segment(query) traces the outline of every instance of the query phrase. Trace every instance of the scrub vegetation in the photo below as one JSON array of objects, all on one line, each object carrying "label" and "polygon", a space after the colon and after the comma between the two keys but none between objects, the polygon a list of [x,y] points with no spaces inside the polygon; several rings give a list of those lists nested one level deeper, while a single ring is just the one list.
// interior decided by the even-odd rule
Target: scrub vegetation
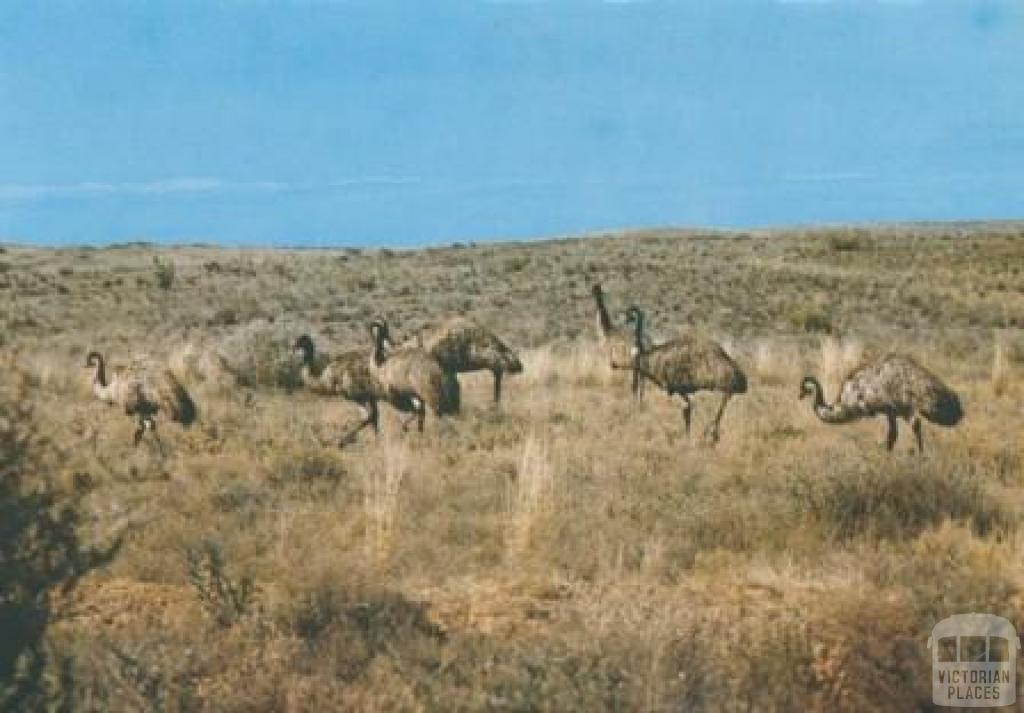
[{"label": "scrub vegetation", "polygon": [[[532,710],[906,711],[931,709],[929,629],[946,615],[974,611],[1003,615],[1024,631],[1024,409],[1024,227],[987,223],[741,232],[647,231],[528,243],[464,245],[414,250],[237,250],[208,247],[1,248],[0,271],[0,709],[102,711]],[[369,428],[343,449],[336,446],[365,416],[357,404],[305,390],[293,344],[304,333],[327,355],[371,347],[367,324],[380,315],[398,341],[441,319],[463,316],[489,328],[518,353],[524,372],[505,379],[500,404],[493,404],[491,373],[462,374],[462,412],[403,433],[400,415],[382,402],[379,437]],[[692,333],[716,340],[745,371],[750,388],[730,401],[718,446],[686,435],[679,404],[650,388],[641,404],[631,397],[628,372],[610,370],[596,332],[592,286],[600,283],[617,324],[632,303],[642,307],[654,342]],[[956,429],[931,429],[923,458],[907,436],[887,453],[883,418],[834,427],[821,423],[799,396],[802,376],[816,375],[830,401],[843,377],[864,358],[891,351],[912,355],[958,392],[966,415]],[[86,357],[96,344],[112,365],[142,354],[170,369],[194,397],[199,417],[189,429],[167,427],[133,448],[134,420],[92,397]],[[696,395],[695,435],[712,419],[718,396]]]}]

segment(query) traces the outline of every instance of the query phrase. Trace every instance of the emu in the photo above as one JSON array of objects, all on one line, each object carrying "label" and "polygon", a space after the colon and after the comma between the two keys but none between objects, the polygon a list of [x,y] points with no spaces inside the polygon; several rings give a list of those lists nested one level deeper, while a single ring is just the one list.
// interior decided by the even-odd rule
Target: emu
[{"label": "emu", "polygon": [[155,372],[136,363],[133,367],[115,366],[108,373],[104,357],[97,351],[92,351],[87,355],[86,368],[94,369],[91,384],[94,395],[103,403],[122,406],[126,414],[137,417],[138,425],[134,435],[134,444],[137,448],[146,430],[151,431],[160,446],[156,419],[158,414],[187,428],[198,418],[198,408],[187,390],[170,370],[166,369]]},{"label": "emu", "polygon": [[293,348],[302,358],[301,377],[304,385],[314,393],[330,396],[338,396],[361,407],[364,413],[364,419],[341,439],[339,448],[353,441],[364,428],[372,426],[375,434],[379,434],[379,413],[378,402],[386,397],[383,387],[370,368],[363,350],[348,351],[331,358],[318,354],[312,339],[309,335],[303,334],[295,342]]},{"label": "emu", "polygon": [[403,431],[415,418],[419,432],[423,432],[427,408],[437,417],[456,413],[459,401],[459,386],[454,374],[446,373],[437,362],[424,349],[409,345],[394,348],[386,321],[382,319],[375,319],[370,325],[373,347],[369,361],[370,372],[379,380],[388,403],[401,412],[412,414],[403,425]]},{"label": "emu", "polygon": [[503,376],[521,374],[523,367],[518,355],[499,338],[481,325],[467,318],[457,317],[446,321],[437,327],[426,329],[417,336],[417,343],[440,364],[441,368],[450,374],[489,370],[493,376],[493,403],[498,404],[501,399]]},{"label": "emu", "polygon": [[887,423],[886,447],[889,452],[893,450],[898,436],[897,417],[909,421],[916,439],[918,453],[923,454],[923,431],[921,418],[944,427],[954,427],[962,420],[964,413],[958,395],[937,377],[908,355],[891,353],[854,369],[843,381],[837,402],[832,404],[825,403],[821,382],[812,376],[806,376],[801,383],[800,398],[811,397],[813,410],[821,421],[831,424],[842,424],[878,415],[885,415]]},{"label": "emu", "polygon": [[687,434],[689,436],[693,409],[690,396],[703,389],[722,393],[722,400],[712,423],[706,427],[704,437],[716,444],[720,436],[720,423],[729,400],[733,395],[747,393],[747,379],[743,371],[717,342],[689,336],[681,337],[652,346],[645,346],[644,313],[635,305],[627,310],[627,323],[634,325],[634,352],[633,367],[638,380],[648,379],[666,391],[669,396],[678,395],[683,399],[683,415]]}]

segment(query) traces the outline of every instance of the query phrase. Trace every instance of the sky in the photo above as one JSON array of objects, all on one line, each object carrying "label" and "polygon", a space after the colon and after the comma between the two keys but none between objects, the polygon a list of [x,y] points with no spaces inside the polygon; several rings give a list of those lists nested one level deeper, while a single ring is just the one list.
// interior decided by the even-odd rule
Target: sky
[{"label": "sky", "polygon": [[649,226],[756,227],[790,224],[1024,218],[1024,4],[1016,0],[414,0],[191,0],[118,2],[0,1],[0,241],[46,244],[101,244],[134,240],[262,245],[415,245],[561,235]]}]

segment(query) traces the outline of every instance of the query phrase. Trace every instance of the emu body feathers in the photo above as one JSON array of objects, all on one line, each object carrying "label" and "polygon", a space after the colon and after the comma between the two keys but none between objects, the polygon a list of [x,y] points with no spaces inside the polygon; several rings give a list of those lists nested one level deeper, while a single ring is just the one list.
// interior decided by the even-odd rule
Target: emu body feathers
[{"label": "emu body feathers", "polygon": [[349,442],[365,427],[372,426],[375,433],[379,432],[379,416],[378,401],[387,399],[385,389],[370,368],[364,351],[358,350],[347,351],[332,358],[317,354],[313,341],[308,335],[302,335],[295,342],[294,349],[301,354],[303,363],[301,374],[304,385],[314,393],[327,396],[338,396],[360,406],[364,412],[364,419],[340,441],[342,446]]},{"label": "emu body feathers", "polygon": [[632,365],[634,372],[634,394],[640,398],[644,379],[650,380],[666,391],[669,396],[678,395],[684,400],[683,413],[686,430],[689,435],[692,416],[691,394],[705,390],[720,392],[723,397],[714,419],[704,433],[712,443],[718,442],[720,423],[731,395],[747,393],[747,379],[743,371],[717,342],[691,336],[680,337],[651,347],[644,334],[645,319],[642,311],[634,306],[627,311],[627,321],[635,326]]},{"label": "emu body feathers", "polygon": [[91,382],[92,391],[99,400],[109,404],[122,406],[127,414],[138,418],[138,426],[134,438],[135,446],[139,443],[146,430],[152,430],[156,436],[157,415],[187,427],[196,421],[199,410],[187,389],[169,369],[155,369],[137,361],[129,366],[115,366],[108,371],[104,358],[98,351],[91,351],[87,357],[86,366],[94,370]]},{"label": "emu body feathers", "polygon": [[492,332],[470,319],[457,317],[444,322],[440,326],[424,329],[415,339],[415,343],[435,359],[446,373],[453,374],[487,370],[492,372],[494,380],[493,400],[500,403],[503,376],[520,374],[524,368],[517,354]]},{"label": "emu body feathers", "polygon": [[923,452],[922,418],[941,426],[950,427],[957,425],[963,418],[964,412],[958,395],[935,375],[907,355],[891,353],[853,369],[843,382],[837,401],[831,405],[825,402],[821,384],[812,376],[805,377],[801,385],[801,398],[811,396],[814,412],[821,421],[832,424],[840,424],[878,415],[885,415],[887,419],[887,449],[893,450],[897,437],[897,417],[911,422],[919,453]]}]

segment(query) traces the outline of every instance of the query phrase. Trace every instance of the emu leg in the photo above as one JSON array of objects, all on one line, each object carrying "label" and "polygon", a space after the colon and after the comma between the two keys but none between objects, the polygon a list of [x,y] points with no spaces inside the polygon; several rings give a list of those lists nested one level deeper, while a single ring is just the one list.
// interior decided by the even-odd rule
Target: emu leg
[{"label": "emu leg", "polygon": [[162,441],[156,428],[156,424],[155,420],[151,419],[149,421],[150,425],[150,429],[157,444],[161,456],[165,455],[164,447],[163,446]]},{"label": "emu leg", "polygon": [[640,372],[634,363],[632,370],[632,384],[631,389],[633,397],[638,400],[642,401],[643,395],[643,380]]},{"label": "emu leg", "polygon": [[151,430],[161,455],[164,455],[164,450],[162,442],[157,431],[156,422],[152,417],[139,415],[139,426],[134,435],[134,446],[138,447],[146,431]]},{"label": "emu leg", "polygon": [[887,450],[891,452],[894,448],[897,439],[898,431],[896,415],[890,412],[886,414],[887,422],[887,441],[886,439]]},{"label": "emu leg", "polygon": [[681,394],[683,401],[682,411],[685,425],[685,430],[688,438],[690,434],[692,415],[692,404],[689,395],[685,394]]},{"label": "emu leg", "polygon": [[912,429],[915,436],[918,448],[918,454],[923,456],[923,429],[921,420],[919,416],[915,416],[912,422]]},{"label": "emu leg", "polygon": [[419,409],[416,414],[417,418],[418,433],[423,433],[424,429],[425,420],[426,414],[426,409],[425,405],[421,404]]},{"label": "emu leg", "polygon": [[133,445],[134,447],[138,447],[145,432],[146,428],[145,419],[141,416],[138,421],[138,425],[136,431],[134,432]]},{"label": "emu leg", "polygon": [[726,406],[732,395],[730,392],[724,392],[719,408],[713,421],[705,431],[705,437],[709,439],[712,444],[716,444],[720,438],[719,428],[720,422],[723,416]]},{"label": "emu leg", "polygon": [[494,381],[493,399],[495,404],[500,403],[501,397],[501,393],[503,372],[499,370],[495,370],[493,373]]},{"label": "emu leg", "polygon": [[340,449],[355,441],[356,436],[367,426],[374,426],[375,433],[379,434],[378,415],[376,404],[371,402],[366,408],[367,412],[366,418],[359,424],[345,435],[338,444]]},{"label": "emu leg", "polygon": [[402,423],[402,429],[404,433],[408,428],[411,423],[418,418],[422,418],[419,410],[416,410],[406,419]]}]

